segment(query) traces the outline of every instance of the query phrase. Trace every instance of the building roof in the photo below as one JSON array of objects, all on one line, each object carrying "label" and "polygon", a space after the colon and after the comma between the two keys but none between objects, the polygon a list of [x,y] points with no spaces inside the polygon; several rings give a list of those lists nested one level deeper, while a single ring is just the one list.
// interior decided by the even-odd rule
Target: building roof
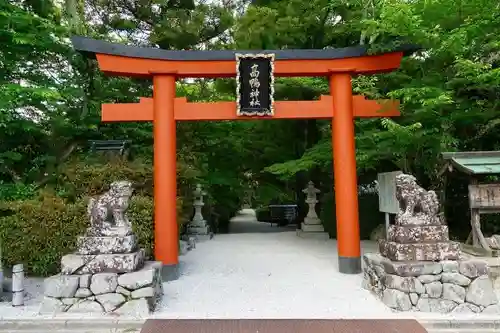
[{"label": "building roof", "polygon": [[[96,54],[103,54],[146,59],[166,60],[189,61],[215,61],[234,60],[237,53],[270,54],[275,54],[275,60],[321,60],[349,58],[366,56],[371,55],[367,46],[360,46],[330,49],[296,49],[274,50],[167,50],[156,48],[140,47],[130,46],[98,40],[80,36],[73,36],[71,39],[74,49],[84,54],[89,57],[94,58]],[[403,52],[404,55],[409,55],[421,49],[414,45],[402,45],[386,53]]]},{"label": "building roof", "polygon": [[467,174],[472,175],[500,174],[500,151],[477,151],[473,152],[446,152],[442,153],[443,159],[447,161],[450,165]]}]

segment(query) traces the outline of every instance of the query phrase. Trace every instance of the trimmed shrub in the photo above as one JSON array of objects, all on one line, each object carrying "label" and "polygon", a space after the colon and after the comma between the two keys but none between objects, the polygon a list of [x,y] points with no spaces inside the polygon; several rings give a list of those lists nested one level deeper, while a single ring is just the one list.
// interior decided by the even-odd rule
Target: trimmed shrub
[{"label": "trimmed shrub", "polygon": [[87,224],[85,216],[85,207],[82,203],[66,204],[62,199],[52,195],[45,195],[39,200],[29,200],[5,203],[2,204],[4,209],[10,209],[14,214],[0,218],[0,236],[2,240],[2,260],[6,268],[18,263],[23,263],[27,272],[38,276],[45,276],[56,273],[60,268],[60,259],[63,254],[69,253],[74,249],[76,237],[84,231]]},{"label": "trimmed shrub", "polygon": [[[133,225],[134,231],[137,235],[140,247],[145,249],[147,257],[152,259],[154,255],[154,203],[151,197],[141,196],[134,196],[132,198],[128,212],[129,219]],[[188,221],[182,214],[182,210],[183,204],[181,198],[177,197],[177,219],[179,232],[182,230],[182,226]]]},{"label": "trimmed shrub", "polygon": [[33,184],[15,183],[5,183],[0,180],[0,201],[8,201],[21,200],[33,198],[36,194],[35,186]]},{"label": "trimmed shrub", "polygon": [[143,184],[144,186],[136,191],[138,195],[147,195],[152,196],[152,165],[139,160],[129,161],[122,159],[116,159],[105,161],[89,158],[84,160],[77,160],[69,162],[62,166],[58,179],[58,194],[71,200],[75,200],[84,196],[94,196],[102,193],[109,189],[109,186],[112,182],[122,180],[128,180],[136,184]]}]

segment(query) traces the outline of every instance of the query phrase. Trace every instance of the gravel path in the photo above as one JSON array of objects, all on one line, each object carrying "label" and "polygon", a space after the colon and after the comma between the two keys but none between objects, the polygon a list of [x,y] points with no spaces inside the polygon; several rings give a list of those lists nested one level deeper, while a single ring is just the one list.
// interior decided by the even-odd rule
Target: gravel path
[{"label": "gravel path", "polygon": [[[197,248],[181,257],[183,275],[179,280],[170,282],[164,284],[165,295],[161,309],[151,317],[161,318],[229,318],[233,319],[244,318],[268,319],[275,318],[366,318],[414,318],[422,320],[445,319],[499,319],[495,316],[462,314],[449,315],[424,313],[394,313],[367,291],[361,288],[362,275],[345,275],[338,273],[337,264],[336,242],[332,240],[324,241],[298,238],[293,230],[284,231],[280,228],[263,223],[233,225],[234,234],[216,235],[214,239],[196,244]],[[26,289],[30,293],[25,307],[14,308],[8,303],[0,303],[0,319],[14,318],[21,319],[40,319],[53,317],[37,315],[38,305],[41,300],[41,279],[28,279]],[[96,318],[102,315],[78,314],[57,314],[55,318]],[[373,243],[363,242],[363,251],[371,252],[375,250]]]},{"label": "gravel path", "polygon": [[183,256],[182,262],[185,275],[180,279],[165,285],[164,307],[157,316],[200,318],[314,318],[337,317],[377,317],[390,315],[391,311],[378,301],[367,291],[361,289],[362,275],[342,275],[337,272],[336,245],[334,241],[307,240],[297,237],[293,231],[274,233],[245,233],[218,235],[210,241],[199,243],[196,249]]}]

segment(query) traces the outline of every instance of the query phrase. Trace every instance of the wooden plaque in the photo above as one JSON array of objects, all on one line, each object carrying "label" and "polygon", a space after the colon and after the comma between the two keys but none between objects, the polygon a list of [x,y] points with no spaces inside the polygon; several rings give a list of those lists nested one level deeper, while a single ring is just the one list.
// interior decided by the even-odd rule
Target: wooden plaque
[{"label": "wooden plaque", "polygon": [[469,185],[469,200],[470,208],[475,209],[500,209],[500,184],[480,184],[478,185]]},{"label": "wooden plaque", "polygon": [[236,54],[237,72],[237,90],[236,94],[237,98],[237,116],[273,116],[274,92],[274,54]]}]

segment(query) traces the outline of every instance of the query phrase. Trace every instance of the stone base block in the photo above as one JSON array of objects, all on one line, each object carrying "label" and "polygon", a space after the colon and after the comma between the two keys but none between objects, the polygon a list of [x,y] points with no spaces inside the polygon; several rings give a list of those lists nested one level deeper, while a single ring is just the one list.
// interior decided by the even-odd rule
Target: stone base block
[{"label": "stone base block", "polygon": [[306,216],[304,219],[304,224],[313,225],[322,225],[322,224],[321,220],[317,217],[315,218],[311,218]]},{"label": "stone base block", "polygon": [[404,263],[391,261],[377,253],[371,253],[363,255],[363,287],[371,291],[384,303],[389,307],[398,311],[414,311],[448,313],[500,313],[500,306],[494,291],[493,284],[488,275],[488,267],[486,262],[477,260],[429,262],[410,262]]},{"label": "stone base block", "polygon": [[143,266],[145,258],[145,254],[143,249],[136,252],[125,254],[105,254],[91,255],[69,254],[62,257],[61,262],[61,266],[62,274],[78,274],[113,273],[124,273],[133,272],[139,269]]},{"label": "stone base block", "polygon": [[408,225],[404,226],[400,225],[390,225],[388,232],[388,236],[387,240],[398,243],[414,243],[437,242],[449,242],[449,237],[448,226],[444,225],[426,226],[422,226]]},{"label": "stone base block", "polygon": [[161,262],[146,262],[140,270],[129,273],[104,273],[77,275],[55,275],[44,280],[44,300],[38,312],[45,314],[59,312],[97,312],[112,313],[127,315],[147,315],[155,310],[160,301],[163,294],[163,289],[161,271]]},{"label": "stone base block", "polygon": [[210,233],[206,234],[196,234],[192,236],[195,238],[195,242],[200,242],[212,239],[214,236],[214,234],[213,233]]},{"label": "stone base block", "polygon": [[430,261],[453,260],[458,260],[460,257],[460,248],[459,243],[455,242],[426,243],[404,244],[383,240],[379,240],[379,250],[382,255],[394,261]]},{"label": "stone base block", "polygon": [[164,282],[168,282],[178,280],[181,275],[181,267],[179,264],[175,264],[167,265],[163,264],[161,270],[162,279]]},{"label": "stone base block", "polygon": [[137,247],[137,240],[135,235],[129,235],[127,236],[93,237],[79,237],[77,240],[77,254],[87,255],[92,254],[113,254],[130,253],[136,251]]},{"label": "stone base block", "polygon": [[209,225],[201,227],[202,226],[188,226],[187,231],[189,234],[194,235],[205,235],[209,234]]},{"label": "stone base block", "polygon": [[297,229],[296,233],[298,237],[309,239],[325,240],[329,240],[329,234],[326,232],[306,232],[300,229]]},{"label": "stone base block", "polygon": [[324,232],[324,228],[322,224],[310,224],[302,223],[301,226],[301,230],[304,232]]}]

